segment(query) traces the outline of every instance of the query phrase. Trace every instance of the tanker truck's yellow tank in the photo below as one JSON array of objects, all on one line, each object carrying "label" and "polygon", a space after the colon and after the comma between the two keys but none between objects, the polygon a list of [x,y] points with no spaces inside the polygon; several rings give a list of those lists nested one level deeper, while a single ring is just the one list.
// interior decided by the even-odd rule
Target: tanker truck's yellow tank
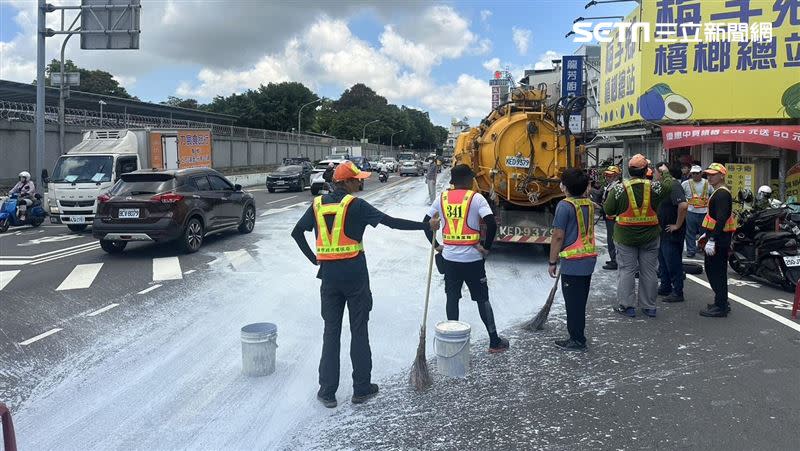
[{"label": "tanker truck's yellow tank", "polygon": [[[560,189],[560,176],[565,168],[578,165],[578,155],[582,148],[576,149],[572,137],[568,150],[565,130],[557,125],[553,111],[547,111],[544,91],[518,89],[513,92],[511,102],[497,108],[477,126],[459,135],[454,150],[453,164],[468,164],[476,174],[476,189],[491,199],[497,208],[505,211],[512,210],[517,214],[505,216],[505,225],[501,226],[498,238],[503,241],[547,243],[549,239],[554,205],[565,196]],[[506,241],[503,236],[512,236]]]}]

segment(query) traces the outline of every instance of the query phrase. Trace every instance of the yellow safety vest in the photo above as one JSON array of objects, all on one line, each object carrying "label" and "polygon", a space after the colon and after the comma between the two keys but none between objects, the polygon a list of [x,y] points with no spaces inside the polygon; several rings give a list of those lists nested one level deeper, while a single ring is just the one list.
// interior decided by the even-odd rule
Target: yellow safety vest
[{"label": "yellow safety vest", "polygon": [[[331,204],[322,204],[322,196],[315,197],[313,205],[317,229],[316,251],[318,260],[340,260],[356,257],[363,249],[363,244],[346,236],[344,232],[345,228],[345,217],[350,204],[355,198],[348,194],[339,203]],[[334,215],[333,229],[329,232],[325,218],[329,215]]]},{"label": "yellow safety vest", "polygon": [[[717,220],[710,215],[710,208],[703,219],[702,227],[710,231],[714,230],[717,224]],[[727,219],[723,227],[723,232],[734,232],[736,229],[736,221],[732,211],[730,216]],[[711,198],[720,190],[724,190],[730,192],[729,188],[722,186],[714,191],[709,199],[709,205]]]},{"label": "yellow safety vest", "polygon": [[[575,209],[577,221],[577,238],[571,245],[565,248],[558,254],[561,259],[579,259],[595,257],[597,256],[594,231],[594,222],[592,219],[594,216],[594,205],[590,200],[583,198],[579,199],[568,197],[563,200],[572,205]],[[582,207],[584,206],[588,207],[589,217],[584,219]]]},{"label": "yellow safety vest", "polygon": [[441,196],[441,206],[444,217],[446,221],[443,228],[443,244],[467,246],[480,243],[480,231],[472,229],[467,223],[468,214],[472,199],[475,194],[475,191],[455,189],[444,191]]},{"label": "yellow safety vest", "polygon": [[688,204],[694,207],[699,208],[704,208],[708,206],[709,197],[708,196],[708,181],[704,182],[702,195],[698,195],[695,190],[695,182],[691,178],[688,182],[690,187],[691,197],[688,201]]},{"label": "yellow safety vest", "polygon": [[[635,179],[622,182],[627,192],[628,202],[628,209],[616,217],[617,224],[621,226],[647,226],[658,225],[658,218],[656,213],[651,207],[651,181],[644,179]],[[641,208],[637,205],[632,187],[635,184],[643,184],[643,200]]]}]

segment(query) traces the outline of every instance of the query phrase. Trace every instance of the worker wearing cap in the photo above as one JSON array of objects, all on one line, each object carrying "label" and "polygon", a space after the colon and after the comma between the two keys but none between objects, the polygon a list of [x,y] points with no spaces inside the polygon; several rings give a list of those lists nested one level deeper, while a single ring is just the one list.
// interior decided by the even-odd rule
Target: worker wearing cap
[{"label": "worker wearing cap", "polygon": [[[669,189],[660,183],[645,179],[648,167],[647,160],[640,154],[636,154],[628,161],[628,169],[631,179],[624,181],[613,189],[604,204],[605,213],[617,216],[614,230],[614,239],[616,247],[619,269],[617,293],[618,305],[614,310],[628,317],[635,317],[637,304],[647,316],[655,317],[658,279],[657,274],[660,228],[656,210],[661,201],[669,195]],[[635,290],[635,275],[639,273],[639,287],[638,298]]]},{"label": "worker wearing cap", "polygon": [[[616,217],[607,213],[605,215],[606,233],[609,259],[603,267],[603,269],[610,270],[618,270],[618,265],[616,259],[616,249],[613,237]],[[606,184],[603,193],[602,202],[606,201],[610,192],[621,183],[621,169],[615,165],[607,167],[604,173]]]},{"label": "worker wearing cap", "polygon": [[690,179],[683,182],[682,187],[689,205],[686,220],[686,237],[687,257],[693,258],[697,251],[697,239],[700,233],[701,225],[704,218],[707,212],[708,202],[713,189],[707,180],[703,179],[703,173],[702,168],[698,165],[693,165],[690,169]]},{"label": "worker wearing cap", "polygon": [[[423,222],[393,218],[381,212],[364,200],[353,196],[359,189],[360,181],[369,177],[369,172],[361,171],[350,161],[345,160],[336,167],[333,176],[335,187],[332,193],[315,197],[313,203],[295,225],[292,236],[309,261],[320,266],[317,277],[322,281],[320,290],[324,328],[322,355],[319,368],[319,389],[317,397],[327,408],[337,407],[336,394],[339,383],[340,340],[344,308],[348,307],[351,335],[350,353],[353,369],[353,403],[362,403],[378,393],[378,386],[371,383],[371,353],[368,336],[368,321],[372,303],[367,266],[362,241],[363,233],[368,225],[376,227],[379,223],[398,230],[437,230],[439,226],[438,216]],[[316,254],[308,245],[303,233],[314,230],[316,234]]]},{"label": "worker wearing cap", "polygon": [[715,295],[713,304],[709,304],[706,310],[701,310],[700,315],[706,317],[725,317],[730,311],[727,286],[727,263],[732,234],[736,228],[736,223],[732,209],[732,196],[730,190],[724,184],[727,170],[723,164],[713,163],[704,171],[714,190],[709,199],[708,210],[701,225],[705,232],[698,242],[703,245],[705,256],[705,269],[709,283]]}]

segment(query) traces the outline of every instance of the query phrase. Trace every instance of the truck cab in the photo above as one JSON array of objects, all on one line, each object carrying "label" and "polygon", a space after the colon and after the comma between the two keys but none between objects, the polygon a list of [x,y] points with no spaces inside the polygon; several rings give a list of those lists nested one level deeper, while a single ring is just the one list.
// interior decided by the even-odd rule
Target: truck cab
[{"label": "truck cab", "polygon": [[145,147],[135,132],[128,130],[95,130],[86,132],[82,141],[57,160],[52,175],[45,180],[48,188],[47,202],[46,206],[53,224],[66,224],[70,230],[78,232],[85,230],[94,219],[96,211],[96,200],[99,195],[109,190],[123,174],[141,169],[146,163],[140,150]]}]

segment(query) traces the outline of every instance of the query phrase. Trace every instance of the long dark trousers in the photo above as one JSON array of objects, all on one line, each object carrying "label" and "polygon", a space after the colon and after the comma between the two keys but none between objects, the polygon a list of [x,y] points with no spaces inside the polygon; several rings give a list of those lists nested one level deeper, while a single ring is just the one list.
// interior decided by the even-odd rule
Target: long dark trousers
[{"label": "long dark trousers", "polygon": [[713,256],[705,255],[705,269],[709,283],[714,293],[714,304],[718,307],[724,309],[728,307],[728,290],[727,275],[728,255],[731,238],[730,234],[722,234],[716,241],[716,250]]},{"label": "long dark trousers", "polygon": [[567,328],[571,339],[583,344],[585,344],[586,338],[584,334],[585,326],[586,306],[590,289],[591,275],[587,276],[581,276],[567,275],[561,274],[561,281],[562,292],[564,297],[567,316]]}]

